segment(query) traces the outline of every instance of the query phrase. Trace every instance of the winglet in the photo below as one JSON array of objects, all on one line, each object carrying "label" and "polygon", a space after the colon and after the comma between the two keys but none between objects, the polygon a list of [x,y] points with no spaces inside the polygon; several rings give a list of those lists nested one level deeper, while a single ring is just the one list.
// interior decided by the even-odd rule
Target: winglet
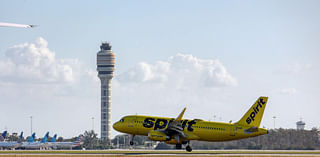
[{"label": "winglet", "polygon": [[176,119],[175,121],[181,121],[183,116],[186,109],[185,107],[183,110]]}]

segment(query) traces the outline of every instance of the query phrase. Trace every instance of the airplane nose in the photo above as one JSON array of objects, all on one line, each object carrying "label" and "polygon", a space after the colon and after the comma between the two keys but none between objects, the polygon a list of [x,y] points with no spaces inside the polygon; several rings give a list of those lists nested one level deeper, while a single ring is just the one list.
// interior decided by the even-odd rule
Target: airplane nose
[{"label": "airplane nose", "polygon": [[117,122],[113,124],[113,128],[118,131],[119,131],[120,126],[119,122]]}]

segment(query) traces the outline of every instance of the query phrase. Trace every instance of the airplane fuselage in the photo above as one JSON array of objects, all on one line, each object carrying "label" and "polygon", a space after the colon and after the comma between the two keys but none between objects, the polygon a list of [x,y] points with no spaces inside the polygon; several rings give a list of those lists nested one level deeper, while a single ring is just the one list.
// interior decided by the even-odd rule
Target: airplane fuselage
[{"label": "airplane fuselage", "polygon": [[21,146],[21,143],[15,142],[0,142],[0,148],[3,149],[13,149],[18,147]]},{"label": "airplane fuselage", "polygon": [[262,117],[268,98],[268,97],[260,96],[244,115],[240,120],[235,123],[231,123],[214,122],[206,121],[199,119],[187,120],[189,119],[182,119],[183,116],[187,108],[184,108],[177,118],[156,117],[152,116],[142,116],[136,115],[126,116],[121,119],[113,125],[114,129],[120,132],[131,134],[130,145],[134,145],[133,140],[134,135],[141,135],[148,136],[149,140],[159,141],[163,141],[169,144],[175,144],[177,149],[181,149],[183,144],[187,145],[186,146],[186,150],[190,152],[192,151],[190,144],[190,140],[209,141],[217,142],[220,141],[227,141],[253,137],[269,133],[268,132],[267,129],[259,128]]},{"label": "airplane fuselage", "polygon": [[[226,141],[239,139],[257,136],[267,134],[267,130],[263,128],[255,128],[250,130],[251,126],[242,126],[237,124],[217,122],[213,122],[196,119],[192,120],[182,119],[181,124],[183,131],[189,138],[185,140],[217,141]],[[148,116],[130,115],[132,116],[126,116],[124,117],[113,125],[114,129],[120,132],[126,133],[134,135],[141,135],[148,136],[148,133],[152,130],[162,130],[167,128],[170,122],[174,121],[174,118],[156,117]]]}]

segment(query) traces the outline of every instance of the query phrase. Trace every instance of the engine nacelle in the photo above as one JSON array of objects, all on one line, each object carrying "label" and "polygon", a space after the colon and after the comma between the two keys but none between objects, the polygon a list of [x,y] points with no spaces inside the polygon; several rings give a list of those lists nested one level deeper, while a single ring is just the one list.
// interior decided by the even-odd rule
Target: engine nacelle
[{"label": "engine nacelle", "polygon": [[170,140],[170,137],[168,136],[163,132],[156,130],[151,130],[150,132],[149,130],[148,136],[150,140],[157,141],[166,141]]}]

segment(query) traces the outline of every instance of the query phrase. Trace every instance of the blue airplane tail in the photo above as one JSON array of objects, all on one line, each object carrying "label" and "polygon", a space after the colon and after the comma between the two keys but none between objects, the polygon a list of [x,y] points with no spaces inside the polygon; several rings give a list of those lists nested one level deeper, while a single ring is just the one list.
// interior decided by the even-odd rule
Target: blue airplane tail
[{"label": "blue airplane tail", "polygon": [[5,131],[2,133],[2,137],[5,139],[7,135],[7,131]]},{"label": "blue airplane tail", "polygon": [[56,142],[57,134],[56,134],[51,138],[50,142]]},{"label": "blue airplane tail", "polygon": [[7,135],[7,131],[4,131],[1,135],[0,140],[1,138],[1,141],[5,139]]},{"label": "blue airplane tail", "polygon": [[29,137],[27,141],[28,142],[34,142],[35,137],[35,133],[33,133],[32,136]]},{"label": "blue airplane tail", "polygon": [[49,132],[47,132],[44,137],[41,141],[41,143],[45,143],[48,142]]},{"label": "blue airplane tail", "polygon": [[21,143],[23,140],[23,132],[22,131],[19,137],[18,142],[19,143]]}]

